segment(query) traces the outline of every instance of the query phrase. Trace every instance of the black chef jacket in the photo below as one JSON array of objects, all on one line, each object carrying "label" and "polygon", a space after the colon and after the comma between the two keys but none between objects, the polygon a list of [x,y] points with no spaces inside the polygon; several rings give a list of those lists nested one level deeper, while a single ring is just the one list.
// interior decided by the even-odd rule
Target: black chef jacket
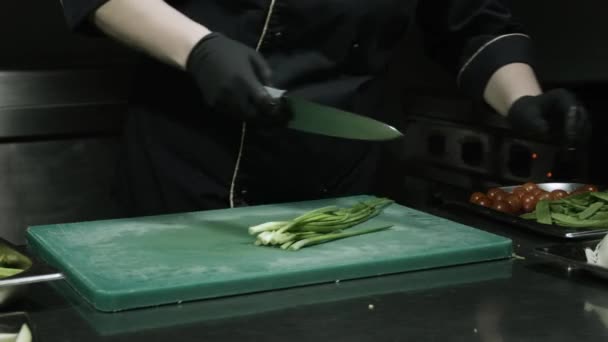
[{"label": "black chef jacket", "polygon": [[[285,129],[260,127],[224,117],[205,107],[193,81],[184,72],[144,57],[136,75],[126,130],[122,164],[121,197],[132,213],[138,215],[217,208],[247,204],[291,201],[369,192],[377,162],[379,143],[351,141],[312,135]],[[501,0],[421,0],[417,3],[405,0],[353,1],[349,0],[174,0],[167,2],[195,21],[260,51],[273,71],[273,84],[315,101],[386,120],[369,106],[368,93],[375,79],[385,71],[390,56],[403,36],[411,19],[415,18],[424,35],[424,47],[427,53],[454,73],[462,89],[480,99],[486,82],[494,71],[503,65],[515,62],[530,63],[529,39],[513,21],[507,8]],[[69,25],[75,30],[95,32],[88,19],[94,10],[109,0],[63,0],[64,8]]]}]

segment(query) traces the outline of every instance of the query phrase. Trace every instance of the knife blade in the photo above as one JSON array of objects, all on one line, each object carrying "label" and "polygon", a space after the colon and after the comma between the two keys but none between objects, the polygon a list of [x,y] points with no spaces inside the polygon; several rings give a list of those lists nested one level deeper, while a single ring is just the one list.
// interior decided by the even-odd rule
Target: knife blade
[{"label": "knife blade", "polygon": [[347,139],[356,140],[382,141],[396,139],[404,136],[401,132],[392,126],[377,120],[331,107],[319,104],[300,98],[289,95],[286,91],[270,87],[265,87],[272,97],[281,101],[290,107],[293,115],[292,119],[286,124],[288,128],[304,132]]}]

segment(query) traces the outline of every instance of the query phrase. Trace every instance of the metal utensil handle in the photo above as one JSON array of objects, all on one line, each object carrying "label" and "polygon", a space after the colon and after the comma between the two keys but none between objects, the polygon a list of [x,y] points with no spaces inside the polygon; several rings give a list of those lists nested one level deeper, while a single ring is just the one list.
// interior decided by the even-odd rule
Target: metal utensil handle
[{"label": "metal utensil handle", "polygon": [[0,280],[0,287],[19,285],[24,285],[34,283],[52,281],[64,279],[64,275],[61,273],[54,273],[52,274],[48,274],[25,277],[10,279]]}]

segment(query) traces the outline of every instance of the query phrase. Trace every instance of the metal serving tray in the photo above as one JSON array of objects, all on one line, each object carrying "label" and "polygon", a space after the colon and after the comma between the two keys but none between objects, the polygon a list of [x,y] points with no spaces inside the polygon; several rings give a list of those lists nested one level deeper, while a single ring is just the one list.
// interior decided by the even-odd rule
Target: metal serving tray
[{"label": "metal serving tray", "polygon": [[29,255],[22,247],[18,247],[5,240],[0,237],[0,251],[4,253],[8,253],[16,256],[25,267],[24,271],[10,277],[0,278],[0,309],[9,305],[25,293],[28,284],[47,281],[62,279],[63,275],[45,263]]},{"label": "metal serving tray", "polygon": [[[563,190],[569,192],[571,192],[585,185],[581,183],[538,183],[537,186],[541,189],[550,192],[556,190]],[[513,190],[522,185],[517,185],[513,186],[509,186],[501,187],[499,188],[508,192],[512,192]]]},{"label": "metal serving tray", "polygon": [[558,244],[546,247],[542,247],[534,249],[534,254],[541,258],[564,266],[573,269],[581,269],[603,278],[608,279],[608,268],[603,267],[587,263],[585,252],[586,248],[594,249],[601,239],[594,240],[591,240]]},{"label": "metal serving tray", "polygon": [[[459,207],[475,213],[481,216],[487,217],[516,227],[544,235],[568,239],[590,239],[602,237],[608,233],[608,227],[600,229],[587,229],[581,228],[575,229],[554,225],[550,225],[540,224],[534,221],[523,219],[517,216],[496,211],[492,209],[469,203],[468,198],[463,201],[451,203]],[[570,192],[585,184],[580,183],[538,183],[538,187],[546,191],[563,190]],[[517,186],[507,186],[499,188],[511,193]]]}]

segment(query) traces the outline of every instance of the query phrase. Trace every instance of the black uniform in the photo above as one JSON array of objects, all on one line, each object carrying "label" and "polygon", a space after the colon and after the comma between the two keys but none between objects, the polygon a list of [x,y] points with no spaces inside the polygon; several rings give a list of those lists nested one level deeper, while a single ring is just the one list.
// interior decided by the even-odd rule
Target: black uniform
[{"label": "black uniform", "polygon": [[[289,130],[248,125],[214,113],[202,104],[199,91],[187,74],[146,57],[137,72],[125,136],[122,194],[134,215],[218,208],[236,205],[299,200],[368,192],[376,166],[378,143],[356,142],[312,135]],[[390,56],[403,36],[413,15],[423,31],[425,48],[429,55],[454,72],[462,88],[473,96],[480,98],[486,83],[493,72],[503,65],[515,62],[530,63],[528,38],[512,20],[509,12],[501,0],[421,0],[415,7],[411,1],[399,0],[355,1],[347,0],[174,0],[167,2],[186,15],[209,28],[259,50],[273,70],[273,86],[292,91],[315,101],[365,114],[373,111],[365,107],[364,94],[374,78],[384,72]],[[93,11],[108,0],[63,0],[68,23],[76,30],[94,30],[86,19]]]}]

